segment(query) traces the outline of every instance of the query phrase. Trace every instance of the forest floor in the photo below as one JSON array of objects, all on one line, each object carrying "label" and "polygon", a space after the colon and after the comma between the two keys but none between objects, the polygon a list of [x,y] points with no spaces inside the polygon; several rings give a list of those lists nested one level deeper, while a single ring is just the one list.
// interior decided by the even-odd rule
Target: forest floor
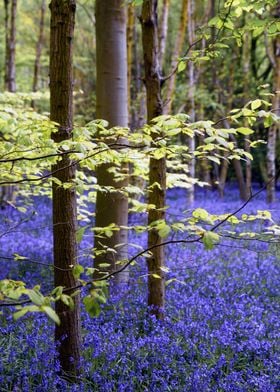
[{"label": "forest floor", "polygon": [[[146,271],[144,259],[137,260],[137,264],[131,267],[131,281],[115,292],[103,307],[99,317],[91,318],[82,310],[83,372],[78,384],[69,386],[57,377],[58,364],[53,341],[53,324],[42,314],[28,315],[14,323],[10,309],[5,309],[0,316],[0,391],[39,391],[75,391],[126,392],[139,391],[163,392],[252,391],[271,392],[280,390],[280,262],[278,258],[280,245],[270,245],[261,241],[224,239],[211,250],[205,250],[202,244],[172,244],[166,248],[166,263],[169,269],[166,278],[170,282],[166,289],[166,312],[164,321],[158,321],[147,314],[146,299]],[[24,215],[9,207],[1,212],[0,261],[0,279],[8,278],[26,281],[28,287],[40,283],[43,293],[52,286],[52,271],[50,267],[24,260],[12,261],[7,259],[17,253],[42,263],[51,263],[52,257],[50,200],[36,199]],[[194,208],[204,208],[210,212],[218,214],[231,212],[242,205],[235,189],[227,190],[225,200],[220,200],[215,192],[199,190]],[[168,192],[167,218],[174,221],[183,214],[191,214],[192,209],[187,206],[186,190],[176,189]],[[264,192],[248,204],[241,213],[255,213],[259,210],[270,210],[276,225],[280,223],[280,211],[276,204],[267,206]],[[84,255],[93,244],[92,233],[88,232],[80,245],[80,254]],[[139,248],[131,247],[131,254],[137,253],[140,246],[145,246],[145,235],[132,235],[130,239]],[[253,223],[255,231],[266,231],[267,221]],[[171,239],[182,238],[184,234],[177,234]],[[83,256],[85,263],[90,263],[87,257]],[[131,223],[137,219],[132,216]]]}]

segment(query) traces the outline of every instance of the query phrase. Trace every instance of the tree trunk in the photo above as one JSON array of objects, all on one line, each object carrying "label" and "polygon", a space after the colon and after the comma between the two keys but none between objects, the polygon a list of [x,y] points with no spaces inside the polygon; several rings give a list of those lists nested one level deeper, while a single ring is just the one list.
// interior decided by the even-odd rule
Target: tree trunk
[{"label": "tree trunk", "polygon": [[161,72],[162,71],[164,63],[164,57],[165,53],[167,36],[168,28],[168,20],[170,4],[170,0],[163,0],[162,9],[159,27],[158,32],[158,38],[159,46],[158,59]]},{"label": "tree trunk", "polygon": [[[5,53],[5,90],[12,92],[16,92],[16,81],[15,79],[16,75],[15,62],[16,40],[16,18],[17,4],[17,0],[4,0],[5,12],[5,40],[6,44]],[[11,13],[9,16],[9,7],[10,6]]]},{"label": "tree trunk", "polygon": [[[34,71],[33,82],[32,91],[35,92],[38,90],[38,85],[40,69],[40,63],[43,44],[44,36],[44,24],[45,18],[46,4],[46,0],[42,0],[40,14],[40,19],[39,34],[37,43],[36,47],[36,51],[34,67]],[[34,107],[34,101],[32,101],[31,106]]]},{"label": "tree trunk", "polygon": [[[187,24],[188,16],[188,8],[189,0],[182,0],[182,6],[180,22],[178,34],[175,43],[173,54],[172,53],[171,67],[172,71],[177,66],[178,58],[181,54],[185,36]],[[173,97],[175,89],[176,83],[176,72],[170,76],[167,82],[166,93],[166,104],[163,109],[165,114],[171,113]]]},{"label": "tree trunk", "polygon": [[128,94],[127,96],[128,104],[127,103],[128,109],[128,113],[132,112],[131,111],[131,101],[132,95],[131,97],[132,89],[132,82],[133,60],[133,40],[134,36],[135,16],[135,6],[132,4],[128,4],[127,9],[127,86],[128,86],[127,90]]},{"label": "tree trunk", "polygon": [[240,160],[234,159],[232,161],[235,172],[238,185],[239,189],[240,198],[241,200],[245,201],[247,200],[246,181],[245,183],[242,167]]},{"label": "tree trunk", "polygon": [[[194,65],[193,61],[188,61],[188,67],[189,79],[188,94],[189,110],[190,120],[194,122],[195,120],[195,72]],[[194,4],[193,0],[187,0],[187,8],[188,30],[188,40],[190,46],[194,42],[195,38],[195,32],[194,9]],[[190,185],[192,186],[188,189],[187,196],[188,204],[191,205],[194,201],[194,185]],[[189,173],[190,177],[195,178],[195,161],[193,158],[189,163]],[[195,137],[189,138],[188,137],[188,142],[189,152],[193,153],[195,149]]]},{"label": "tree trunk", "polygon": [[146,110],[145,92],[145,88],[142,83],[141,70],[143,66],[142,61],[139,61],[139,56],[141,56],[138,49],[138,43],[140,39],[139,32],[137,28],[137,24],[135,22],[133,30],[133,66],[132,83],[131,102],[134,102],[131,105],[131,113],[130,126],[131,130],[141,128],[145,124],[147,115]]},{"label": "tree trunk", "polygon": [[[250,60],[251,46],[251,39],[250,32],[248,31],[244,33],[243,50],[243,76],[244,74],[243,83],[243,94],[244,106],[250,98],[250,66],[251,58]],[[252,185],[252,167],[251,160],[247,158],[245,166],[245,175],[246,199],[250,196]],[[244,148],[246,152],[250,153],[250,137],[248,134],[245,139]],[[249,126],[248,121],[245,121],[245,127]],[[246,24],[246,17],[245,19],[245,26]]]},{"label": "tree trunk", "polygon": [[[275,179],[276,171],[275,167],[276,153],[276,139],[277,129],[279,129],[279,124],[273,124],[269,129],[268,135],[267,148],[267,172],[268,176],[267,195],[267,201],[270,203],[275,201]],[[280,115],[280,76],[280,38],[279,33],[274,40],[274,56],[273,67],[274,71],[273,84],[273,89],[275,94],[273,98],[272,105],[272,109],[276,115]],[[280,2],[279,0],[277,6],[274,11],[274,17],[280,20]]]},{"label": "tree trunk", "polygon": [[[4,84],[5,90],[13,93],[16,92],[16,83],[15,79],[16,75],[15,62],[16,38],[16,22],[17,0],[4,0],[5,16],[5,63]],[[8,185],[0,187],[0,203],[1,207],[8,203],[14,202],[16,190],[15,186]]]},{"label": "tree trunk", "polygon": [[[96,0],[96,58],[97,62],[96,101],[97,102],[96,113],[97,118],[101,118],[108,121],[110,127],[118,126],[123,127],[128,127],[127,94],[127,57],[126,34],[126,8],[124,7],[123,0]],[[97,181],[100,186],[111,186],[117,189],[113,192],[106,192],[98,191],[96,203],[96,219],[95,223],[97,227],[105,227],[113,223],[120,229],[118,231],[114,231],[111,237],[101,238],[95,237],[95,256],[94,267],[97,268],[96,277],[105,272],[110,272],[118,270],[121,266],[119,262],[127,258],[127,230],[121,227],[127,226],[128,216],[128,202],[127,197],[122,194],[119,189],[127,185],[127,180],[120,181],[116,181],[110,170],[113,166],[104,164],[98,167],[96,171]],[[126,282],[128,279],[128,270],[116,275],[115,282]],[[124,174],[128,174],[128,166],[124,164],[121,170]],[[109,269],[100,267],[104,262],[110,264]],[[114,252],[107,250],[107,248],[114,249]]]},{"label": "tree trunk", "polygon": [[[228,171],[229,163],[226,159],[223,160],[221,161],[220,168],[219,178],[218,185],[219,194],[222,199],[224,196],[224,192],[227,176]],[[225,154],[225,158],[226,158],[227,154]]]},{"label": "tree trunk", "polygon": [[[158,38],[157,15],[157,0],[143,0],[141,20],[142,28],[142,40],[144,56],[145,83],[147,95],[147,105],[148,121],[162,114],[163,108],[161,94],[161,89],[160,68],[158,60]],[[151,250],[151,256],[147,259],[148,273],[148,304],[151,308],[152,313],[158,318],[163,318],[163,313],[165,297],[165,290],[164,275],[162,268],[164,265],[164,250],[161,245]],[[163,208],[165,204],[166,180],[166,159],[162,158],[158,160],[150,157],[149,174],[149,181],[148,204],[155,204],[155,209],[149,210],[148,219],[149,226],[153,222],[165,218],[165,214]],[[160,245],[163,241],[156,230],[151,230],[148,234],[148,247],[156,245]],[[160,186],[153,186],[156,182]],[[153,133],[152,138],[157,137]]]},{"label": "tree trunk", "polygon": [[[241,200],[246,201],[248,197],[247,196],[246,187],[246,183],[245,181],[241,163],[240,160],[234,159],[233,158],[232,162],[236,177],[238,185],[240,198]],[[233,142],[236,146],[237,145],[237,141],[234,135],[230,134],[229,136],[229,140]],[[227,120],[224,120],[224,124],[227,129],[231,128]]]},{"label": "tree trunk", "polygon": [[[234,94],[234,80],[236,61],[234,61],[236,57],[233,53],[233,61],[231,61],[229,68],[229,77],[227,85],[227,94],[226,113],[230,113],[232,109],[233,100]],[[225,193],[225,187],[228,173],[229,165],[229,161],[226,160],[228,155],[229,155],[228,152],[223,153],[225,159],[221,161],[218,181],[218,185],[217,187],[221,198],[223,198]],[[224,122],[226,128],[230,127],[228,120]]]},{"label": "tree trunk", "polygon": [[[217,99],[216,87],[217,81],[217,66],[216,68],[217,62],[215,58],[213,58],[212,61],[212,83],[213,95],[214,99]],[[216,15],[216,0],[210,0],[210,8],[209,15],[211,19],[215,17]],[[215,26],[211,27],[211,43],[214,44],[216,39],[215,33],[216,31]]]},{"label": "tree trunk", "polygon": [[[73,47],[76,1],[72,0],[63,1],[59,0],[52,0],[50,4],[51,16],[50,57],[50,118],[59,124],[57,132],[53,133],[52,137],[55,142],[59,142],[72,138],[73,120]],[[74,287],[77,283],[72,273],[71,266],[75,265],[77,260],[76,233],[76,192],[74,183],[75,177],[75,167],[69,157],[65,156],[52,167],[55,178],[61,181],[62,185],[58,185],[53,181],[53,222],[54,256],[54,267],[54,281],[55,287],[60,286],[67,288]],[[55,326],[55,339],[58,344],[59,358],[62,374],[72,379],[79,373],[80,353],[80,331],[79,296],[74,297],[75,306],[72,310],[60,301],[56,302],[55,309],[62,323]],[[72,183],[71,188],[63,188],[64,183]]]}]

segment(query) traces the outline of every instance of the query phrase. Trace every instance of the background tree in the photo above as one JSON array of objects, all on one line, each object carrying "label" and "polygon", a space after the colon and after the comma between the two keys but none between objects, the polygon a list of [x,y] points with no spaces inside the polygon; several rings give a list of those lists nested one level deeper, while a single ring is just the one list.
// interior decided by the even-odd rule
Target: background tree
[{"label": "background tree", "polygon": [[159,38],[158,36],[159,48],[159,55],[158,53],[159,63],[162,70],[163,67],[164,60],[166,49],[167,40],[168,28],[168,20],[170,5],[170,0],[163,0],[160,18],[160,21],[158,30]]},{"label": "background tree", "polygon": [[[5,63],[4,84],[5,90],[14,93],[16,92],[16,67],[15,63],[16,45],[16,22],[17,4],[17,0],[4,0],[5,18]],[[15,187],[11,186],[2,186],[0,189],[0,205],[4,205],[8,202],[12,202],[14,198]]]},{"label": "background tree", "polygon": [[[46,6],[46,0],[42,0],[41,6],[40,9],[40,18],[39,31],[38,40],[36,46],[36,50],[34,66],[34,72],[32,89],[34,92],[38,91],[39,74],[41,66],[41,59],[42,51],[44,40],[44,30]],[[34,108],[34,101],[32,101],[32,105]]]},{"label": "background tree", "polygon": [[166,102],[164,106],[164,114],[171,114],[172,103],[174,99],[174,96],[176,84],[176,79],[177,73],[173,71],[177,66],[179,58],[182,53],[183,46],[186,42],[185,38],[186,34],[187,24],[189,27],[189,23],[193,23],[189,20],[188,22],[188,6],[189,0],[182,0],[181,13],[179,24],[178,33],[175,40],[174,47],[172,52],[171,67],[171,72],[170,77],[166,80],[165,98]]},{"label": "background tree", "polygon": [[[279,128],[279,124],[273,124],[269,129],[268,135],[267,156],[267,169],[268,179],[269,183],[267,189],[267,201],[271,203],[271,202],[275,201],[275,194],[276,156],[276,147],[277,131]],[[272,110],[278,115],[280,115],[280,37],[279,32],[273,41],[273,53],[270,57],[272,63],[273,69],[273,90],[274,94],[272,105]],[[273,10],[273,16],[276,20],[280,21],[280,1],[278,1],[276,6]]]},{"label": "background tree", "polygon": [[[188,65],[188,82],[187,105],[188,111],[191,120],[193,123],[196,119],[195,93],[196,82],[195,69],[194,62],[189,60]],[[188,39],[189,47],[193,47],[195,40],[195,4],[194,0],[188,0],[187,5],[188,31]],[[187,196],[189,204],[192,204],[194,201],[194,185],[190,185]],[[195,159],[189,161],[189,173],[191,178],[195,178]],[[195,137],[190,137],[187,141],[190,153],[192,153],[195,149]]]},{"label": "background tree", "polygon": [[[96,118],[108,121],[110,128],[117,126],[122,127],[128,127],[127,67],[126,24],[126,8],[121,0],[96,0],[96,100]],[[100,265],[106,263],[110,265],[109,270],[114,271],[121,267],[117,262],[127,258],[127,232],[126,228],[128,217],[128,199],[122,190],[128,183],[128,165],[123,165],[121,169],[122,180],[116,179],[113,172],[116,167],[112,163],[100,165],[96,171],[96,175],[99,188],[97,193],[95,217],[95,225],[99,228],[107,227],[112,223],[115,227],[112,236],[96,235],[94,243],[95,252],[94,267],[100,271],[105,271]],[[126,281],[129,273],[125,271],[117,275],[115,281]],[[106,141],[110,144],[110,139]],[[124,141],[119,139],[120,143]]]},{"label": "background tree", "polygon": [[5,53],[5,89],[10,92],[16,92],[16,70],[15,63],[16,41],[16,20],[17,4],[17,0],[4,0],[5,12],[5,40],[6,44]]}]

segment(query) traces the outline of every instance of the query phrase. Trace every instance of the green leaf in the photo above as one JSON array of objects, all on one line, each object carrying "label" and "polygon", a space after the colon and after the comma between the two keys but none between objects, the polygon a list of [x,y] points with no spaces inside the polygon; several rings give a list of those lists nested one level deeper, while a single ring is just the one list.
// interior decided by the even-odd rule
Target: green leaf
[{"label": "green leaf", "polygon": [[13,256],[14,256],[14,260],[17,261],[22,260],[26,260],[27,258],[27,257],[19,255],[20,254],[14,253]]},{"label": "green leaf", "polygon": [[100,304],[95,300],[97,299],[93,298],[90,294],[83,299],[83,302],[87,311],[91,317],[95,317],[99,316],[100,312]]},{"label": "green leaf", "polygon": [[78,264],[76,264],[73,268],[72,272],[74,277],[77,279],[80,277],[81,273],[85,272],[84,271],[84,267],[82,265]]},{"label": "green leaf", "polygon": [[101,268],[107,268],[111,266],[111,264],[109,263],[103,262],[105,263],[101,263],[97,265]]},{"label": "green leaf", "polygon": [[223,26],[224,22],[223,21],[219,16],[216,16],[212,18],[208,23],[209,26],[212,27],[217,27],[215,28],[219,29]]},{"label": "green leaf", "polygon": [[18,319],[26,314],[26,313],[31,312],[39,312],[40,310],[40,308],[38,306],[34,305],[28,305],[30,306],[26,306],[13,314],[13,316],[14,320],[18,320]]},{"label": "green leaf", "polygon": [[58,325],[60,325],[60,320],[58,316],[54,310],[55,309],[53,309],[49,306],[42,306],[41,308],[43,312],[47,314],[48,317]]},{"label": "green leaf", "polygon": [[257,99],[251,102],[251,108],[252,110],[256,110],[258,108],[262,105],[262,101],[259,99]]},{"label": "green leaf", "polygon": [[194,210],[192,214],[195,219],[200,220],[206,222],[210,224],[213,224],[213,221],[211,216],[206,210],[201,208],[196,208],[198,209]]},{"label": "green leaf", "polygon": [[180,61],[178,65],[178,67],[177,72],[179,73],[185,70],[186,68],[186,62],[184,61]]},{"label": "green leaf", "polygon": [[241,134],[245,135],[249,135],[254,133],[255,132],[251,129],[246,127],[239,127],[241,128],[237,128],[236,131]]},{"label": "green leaf", "polygon": [[165,281],[165,285],[167,286],[173,282],[177,280],[175,278],[171,278],[171,279]]},{"label": "green leaf", "polygon": [[208,231],[204,233],[203,238],[202,238],[205,249],[209,250],[213,249],[214,245],[219,242],[219,236],[218,234],[211,231]]},{"label": "green leaf", "polygon": [[74,302],[72,298],[68,295],[62,294],[60,298],[61,301],[72,310],[74,309]]},{"label": "green leaf", "polygon": [[79,228],[78,229],[76,232],[76,240],[78,244],[82,241],[85,231],[86,230],[88,226],[83,226]]},{"label": "green leaf", "polygon": [[243,155],[250,160],[253,160],[253,157],[251,153],[244,151],[243,150]]},{"label": "green leaf", "polygon": [[264,118],[264,126],[265,128],[269,128],[273,123],[273,120],[271,116],[268,116]]},{"label": "green leaf", "polygon": [[108,229],[109,230],[104,230],[104,232],[105,236],[109,238],[113,236],[113,231]]},{"label": "green leaf", "polygon": [[43,305],[45,299],[43,295],[40,293],[34,290],[29,290],[28,289],[27,294],[30,299],[34,304],[39,306]]},{"label": "green leaf", "polygon": [[205,209],[199,208],[197,208],[197,209],[193,211],[192,215],[197,219],[203,220],[208,219],[209,214],[208,213]]},{"label": "green leaf", "polygon": [[214,162],[218,164],[220,164],[220,159],[216,157],[212,156],[208,156],[207,159]]},{"label": "green leaf", "polygon": [[28,313],[29,310],[26,308],[24,308],[18,311],[13,314],[13,319],[16,321],[27,313]]},{"label": "green leaf", "polygon": [[164,238],[168,236],[171,230],[170,226],[169,226],[166,224],[158,230],[158,233],[161,238]]}]

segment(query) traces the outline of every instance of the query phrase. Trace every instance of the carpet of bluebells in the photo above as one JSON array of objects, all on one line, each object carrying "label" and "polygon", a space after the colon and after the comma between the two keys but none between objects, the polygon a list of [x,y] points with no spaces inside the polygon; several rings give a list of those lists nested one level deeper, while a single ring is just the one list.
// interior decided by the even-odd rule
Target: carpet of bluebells
[{"label": "carpet of bluebells", "polygon": [[[206,251],[201,244],[179,244],[166,247],[167,264],[170,269],[166,279],[176,279],[166,287],[166,316],[164,321],[157,321],[147,313],[146,296],[145,260],[138,260],[137,266],[131,267],[131,281],[110,297],[98,318],[90,318],[83,310],[82,315],[83,358],[83,371],[77,384],[69,385],[57,376],[59,366],[53,340],[53,324],[42,314],[28,315],[14,323],[10,309],[4,309],[0,315],[0,391],[39,391],[89,391],[112,392],[149,391],[153,392],[176,391],[188,392],[227,391],[233,392],[250,391],[271,392],[280,390],[280,262],[277,258],[275,248],[263,242],[235,240],[216,245],[213,250]],[[0,279],[7,278],[24,280],[30,286],[40,283],[45,292],[52,287],[52,269],[45,265],[32,262],[8,260],[15,253],[26,256],[35,261],[47,264],[52,260],[50,200],[36,199],[23,216],[10,207],[1,211],[0,262]],[[204,208],[213,213],[231,212],[241,204],[235,191],[231,190],[222,202],[214,192],[199,191],[194,207]],[[173,220],[187,208],[185,190],[174,189],[168,195],[168,217]],[[264,201],[265,194],[261,194],[241,212],[253,213],[259,210],[270,210],[276,223],[280,224],[280,212],[276,204],[268,206]],[[80,245],[81,254],[92,245],[92,233],[87,233]],[[145,239],[143,235],[135,235],[130,241],[144,247]],[[265,230],[265,224],[257,224],[259,230]],[[90,259],[84,256],[84,263],[90,263]],[[131,254],[138,253],[137,249],[131,248]],[[131,221],[138,219],[131,216]]]}]

